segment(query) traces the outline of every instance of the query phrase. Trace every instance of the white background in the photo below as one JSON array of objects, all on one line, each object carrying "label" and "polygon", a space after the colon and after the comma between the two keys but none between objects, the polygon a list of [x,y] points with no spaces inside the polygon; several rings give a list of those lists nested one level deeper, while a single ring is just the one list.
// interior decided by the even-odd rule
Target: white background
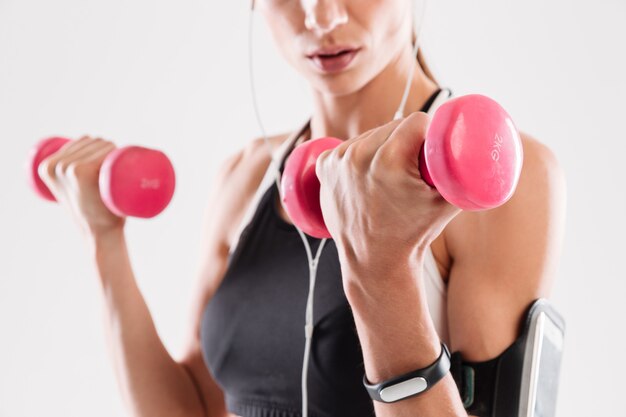
[{"label": "white background", "polygon": [[[259,134],[250,103],[247,52],[248,1],[85,0],[0,0],[0,214],[0,417],[49,415],[62,416],[112,416],[124,413],[105,345],[99,289],[81,237],[70,217],[58,207],[37,199],[26,185],[23,164],[30,146],[41,137],[56,134],[76,137],[84,133],[103,136],[122,144],[139,144],[166,150],[177,168],[178,186],[172,205],[158,219],[128,222],[128,236],[134,269],[163,339],[172,352],[180,351],[199,256],[200,224],[212,179],[220,161]],[[553,300],[568,321],[568,332],[559,404],[559,416],[624,416],[626,277],[624,272],[626,221],[624,104],[626,95],[626,3],[622,0],[533,0],[510,2],[499,0],[431,0],[426,14],[423,43],[428,61],[441,84],[452,87],[457,95],[478,92],[491,96],[503,104],[521,129],[540,139],[555,152],[566,172],[568,184],[568,215],[564,250]],[[307,86],[278,56],[259,15],[256,36],[257,75],[263,117],[270,133],[290,130],[303,123],[310,109]]]}]

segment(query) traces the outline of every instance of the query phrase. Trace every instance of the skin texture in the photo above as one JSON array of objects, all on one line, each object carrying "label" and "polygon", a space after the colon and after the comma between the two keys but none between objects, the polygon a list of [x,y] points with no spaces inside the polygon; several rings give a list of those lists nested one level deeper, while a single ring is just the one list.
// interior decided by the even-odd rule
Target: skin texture
[{"label": "skin texture", "polygon": [[[338,247],[345,291],[353,310],[368,380],[376,382],[432,363],[439,353],[439,340],[427,308],[422,272],[425,249],[430,245],[448,290],[449,347],[471,360],[482,361],[498,355],[516,338],[523,311],[534,298],[549,296],[560,254],[564,220],[565,184],[563,174],[552,152],[541,143],[522,133],[524,163],[518,188],[509,203],[486,212],[461,212],[446,202],[420,179],[416,156],[429,122],[427,115],[415,113],[438,86],[418,67],[414,74],[404,120],[390,122],[401,97],[412,60],[410,39],[412,28],[410,0],[256,0],[256,12],[263,15],[283,56],[310,84],[313,94],[312,124],[306,138],[332,136],[346,140],[342,146],[321,156],[317,169],[322,184],[321,197],[325,221]],[[181,357],[171,357],[162,344],[133,273],[124,236],[125,221],[108,212],[98,197],[97,173],[105,155],[115,147],[111,142],[87,136],[67,145],[42,163],[39,173],[52,192],[76,220],[86,237],[103,291],[105,326],[121,390],[134,416],[227,416],[222,392],[203,363],[199,335],[201,312],[222,281],[228,253],[238,226],[270,161],[263,140],[257,139],[223,163],[207,205],[203,229],[203,256],[198,265],[198,282],[192,306],[187,347]],[[374,403],[378,417],[465,415],[453,379],[448,375],[426,394],[392,404]],[[346,71],[329,76],[312,66],[306,55],[317,48],[344,44],[361,49]],[[273,146],[278,146],[288,135],[269,138]],[[281,216],[290,221],[281,206]]]}]

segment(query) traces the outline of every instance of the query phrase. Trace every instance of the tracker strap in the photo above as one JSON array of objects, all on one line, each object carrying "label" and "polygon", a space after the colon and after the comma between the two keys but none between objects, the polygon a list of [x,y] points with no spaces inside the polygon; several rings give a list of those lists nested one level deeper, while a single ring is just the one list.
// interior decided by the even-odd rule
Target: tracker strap
[{"label": "tracker strap", "polygon": [[446,345],[442,343],[441,353],[435,362],[427,367],[404,374],[390,379],[377,384],[370,384],[365,375],[363,377],[363,384],[373,400],[386,403],[391,403],[418,395],[428,390],[446,375],[449,371],[451,363],[450,360],[450,353]]}]

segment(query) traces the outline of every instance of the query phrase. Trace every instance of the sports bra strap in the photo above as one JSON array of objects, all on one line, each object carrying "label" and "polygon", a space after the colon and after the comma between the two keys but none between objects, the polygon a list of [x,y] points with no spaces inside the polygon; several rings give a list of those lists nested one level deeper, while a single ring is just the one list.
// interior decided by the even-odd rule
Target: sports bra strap
[{"label": "sports bra strap", "polygon": [[279,170],[284,160],[293,147],[295,143],[308,128],[310,123],[310,117],[300,129],[296,131],[283,142],[280,146],[273,150],[272,159],[250,203],[249,203],[245,213],[238,227],[235,239],[229,250],[229,254],[232,254],[237,247],[242,233],[245,228],[251,221],[253,217],[261,198],[271,183],[275,182],[276,178],[276,174]]}]

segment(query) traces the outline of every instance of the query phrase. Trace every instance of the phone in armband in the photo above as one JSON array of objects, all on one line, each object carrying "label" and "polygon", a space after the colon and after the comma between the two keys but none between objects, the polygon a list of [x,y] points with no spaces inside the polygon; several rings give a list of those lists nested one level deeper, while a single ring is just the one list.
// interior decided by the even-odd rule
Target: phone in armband
[{"label": "phone in armband", "polygon": [[556,411],[557,397],[562,355],[564,346],[565,322],[562,316],[544,298],[533,301],[527,310],[520,335],[500,356],[484,362],[465,362],[459,352],[453,353],[451,371],[459,390],[465,408],[468,414],[483,417],[555,417]]}]

